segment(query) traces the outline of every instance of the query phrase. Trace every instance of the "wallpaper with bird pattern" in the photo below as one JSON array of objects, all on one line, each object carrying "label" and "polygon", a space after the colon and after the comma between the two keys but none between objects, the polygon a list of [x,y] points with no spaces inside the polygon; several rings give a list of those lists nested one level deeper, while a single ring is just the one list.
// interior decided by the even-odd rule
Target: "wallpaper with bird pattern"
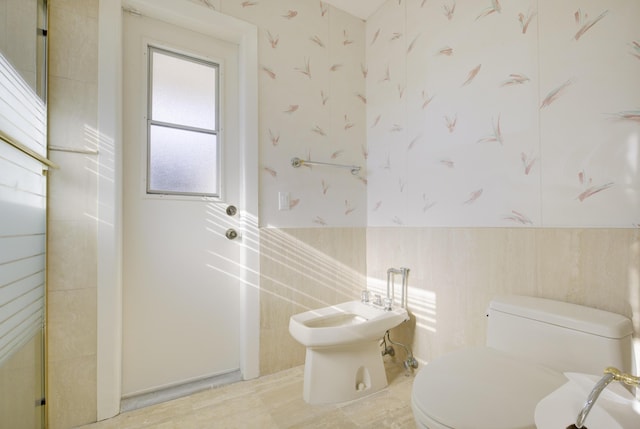
[{"label": "wallpaper with bird pattern", "polygon": [[[629,0],[388,0],[366,23],[319,0],[191,0],[256,25],[259,31],[260,195],[261,225],[278,227],[451,226],[592,227],[640,227],[640,1]],[[291,158],[363,167],[356,176],[346,169],[317,166],[291,167]],[[289,210],[279,210],[278,192],[290,193]]]},{"label": "wallpaper with bird pattern", "polygon": [[389,0],[366,24],[367,67],[368,225],[453,226],[640,227],[640,2],[633,0]]},{"label": "wallpaper with bird pattern", "polygon": [[[318,0],[191,0],[256,25],[258,29],[259,71],[260,222],[262,226],[282,227],[331,226],[362,227],[366,225],[366,105],[364,21]],[[360,174],[351,174],[350,169],[305,165],[293,168],[290,160],[295,157],[318,162],[360,166]],[[289,193],[289,205],[282,211],[279,206],[279,192]]]}]

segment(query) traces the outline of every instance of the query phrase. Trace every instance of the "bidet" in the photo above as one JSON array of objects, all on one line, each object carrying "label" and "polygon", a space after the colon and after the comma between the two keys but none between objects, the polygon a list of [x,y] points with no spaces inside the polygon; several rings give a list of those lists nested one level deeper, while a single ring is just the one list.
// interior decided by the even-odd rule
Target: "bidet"
[{"label": "bidet", "polygon": [[374,302],[366,303],[367,294],[363,294],[363,301],[351,301],[290,316],[289,330],[292,337],[306,347],[303,397],[306,402],[313,404],[325,404],[350,401],[374,393],[387,386],[387,380],[384,366],[378,343],[385,332],[409,319],[407,309],[399,307],[388,311]]}]

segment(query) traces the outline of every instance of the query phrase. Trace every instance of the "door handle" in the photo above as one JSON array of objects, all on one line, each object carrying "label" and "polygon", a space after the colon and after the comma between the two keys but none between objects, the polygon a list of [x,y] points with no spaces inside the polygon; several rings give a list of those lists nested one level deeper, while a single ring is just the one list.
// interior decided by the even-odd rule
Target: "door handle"
[{"label": "door handle", "polygon": [[238,237],[238,233],[235,229],[231,228],[225,232],[225,235],[227,239],[232,240],[236,239]]}]

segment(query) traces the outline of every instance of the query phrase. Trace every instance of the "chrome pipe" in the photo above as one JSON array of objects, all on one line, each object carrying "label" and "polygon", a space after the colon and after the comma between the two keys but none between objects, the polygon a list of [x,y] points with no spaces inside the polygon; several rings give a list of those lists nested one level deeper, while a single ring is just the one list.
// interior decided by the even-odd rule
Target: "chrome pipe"
[{"label": "chrome pipe", "polygon": [[401,300],[400,302],[401,308],[407,308],[408,294],[408,277],[409,269],[405,267],[398,268],[400,269],[392,268],[387,269],[387,298],[391,299],[391,303],[395,303],[395,288],[394,275],[397,274],[402,275],[401,286]]}]

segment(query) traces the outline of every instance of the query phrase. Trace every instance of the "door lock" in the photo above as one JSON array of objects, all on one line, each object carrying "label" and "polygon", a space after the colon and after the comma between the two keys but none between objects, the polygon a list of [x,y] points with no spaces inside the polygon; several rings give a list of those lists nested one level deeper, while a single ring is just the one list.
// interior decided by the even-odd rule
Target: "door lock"
[{"label": "door lock", "polygon": [[238,233],[235,229],[231,228],[225,232],[225,235],[227,239],[232,240],[236,239],[238,237]]},{"label": "door lock", "polygon": [[226,209],[226,214],[229,216],[235,216],[237,212],[237,208],[233,205],[229,205]]}]

